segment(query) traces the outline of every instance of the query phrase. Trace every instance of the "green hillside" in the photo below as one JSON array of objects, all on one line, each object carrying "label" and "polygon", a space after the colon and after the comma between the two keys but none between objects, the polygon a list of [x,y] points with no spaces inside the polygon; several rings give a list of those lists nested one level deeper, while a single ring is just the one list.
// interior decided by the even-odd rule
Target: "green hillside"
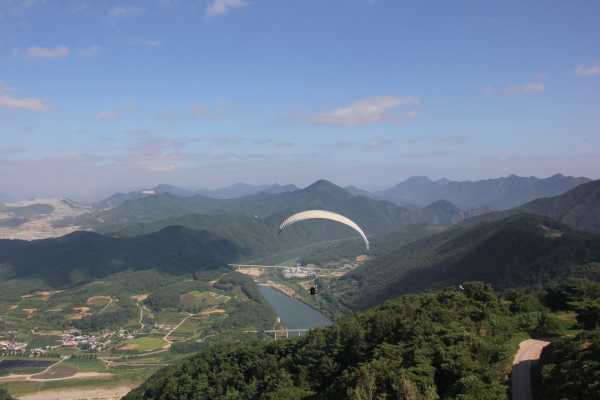
[{"label": "green hillside", "polygon": [[534,214],[548,217],[560,222],[574,229],[591,232],[600,233],[600,180],[594,181],[582,184],[567,192],[554,197],[539,198],[516,208],[501,212],[496,212],[476,217],[466,221],[466,224],[473,225],[483,221],[490,221],[497,220],[513,215],[524,213]]},{"label": "green hillside", "polygon": [[[111,234],[118,237],[130,237],[155,232],[169,226],[182,226],[190,229],[208,231],[236,243],[246,255],[257,256],[269,255],[290,249],[299,248],[306,245],[322,241],[347,237],[355,234],[351,228],[328,221],[313,221],[309,224],[298,224],[291,227],[282,234],[278,234],[278,224],[272,224],[262,219],[243,214],[231,214],[208,215],[193,214],[145,223],[131,224]],[[107,233],[113,231],[116,227],[106,227]]]},{"label": "green hillside", "polygon": [[411,222],[411,216],[408,210],[385,201],[380,201],[360,196],[355,196],[328,181],[319,181],[304,189],[281,193],[262,193],[235,199],[214,199],[201,196],[179,197],[168,194],[155,195],[127,201],[115,208],[86,216],[64,220],[61,224],[73,224],[104,231],[111,227],[167,219],[192,214],[218,215],[225,214],[240,214],[263,219],[270,225],[276,226],[286,217],[295,212],[310,209],[324,209],[341,213],[354,220],[370,234],[388,232]]},{"label": "green hillside", "polygon": [[464,281],[479,280],[490,282],[498,289],[541,284],[573,273],[583,264],[600,261],[600,236],[573,231],[566,226],[546,218],[528,215],[519,215],[502,220],[464,228],[457,226],[438,234],[407,244],[386,255],[376,258],[331,284],[332,294],[345,305],[351,308],[362,308],[377,304],[403,293],[420,291],[428,288],[450,285],[457,285]]},{"label": "green hillside", "polygon": [[0,400],[14,400],[4,389],[0,388]]},{"label": "green hillside", "polygon": [[204,231],[197,231],[181,227],[167,227],[157,232],[130,238],[118,238],[105,236],[90,232],[77,232],[60,238],[32,241],[0,240],[0,271],[3,280],[31,278],[40,279],[49,285],[54,287],[77,284],[125,270],[141,270],[154,269],[174,274],[190,273],[199,270],[215,268],[238,260],[243,251],[239,246],[228,240]]},{"label": "green hillside", "polygon": [[538,199],[526,204],[519,208],[520,211],[547,216],[563,223],[575,229],[593,232],[600,232],[600,180],[583,184],[561,195],[554,197]]},{"label": "green hillside", "polygon": [[508,399],[507,373],[519,338],[525,335],[517,317],[511,313],[509,305],[499,300],[488,287],[477,283],[465,285],[464,293],[451,289],[433,293],[405,296],[369,311],[344,318],[328,328],[313,331],[306,337],[297,340],[210,348],[176,365],[163,369],[125,397],[126,400],[156,399],[362,399],[499,399]]},{"label": "green hillside", "polygon": [[566,337],[549,345],[542,354],[540,376],[535,398],[547,400],[578,399],[600,400],[600,330],[581,333],[575,337]]}]

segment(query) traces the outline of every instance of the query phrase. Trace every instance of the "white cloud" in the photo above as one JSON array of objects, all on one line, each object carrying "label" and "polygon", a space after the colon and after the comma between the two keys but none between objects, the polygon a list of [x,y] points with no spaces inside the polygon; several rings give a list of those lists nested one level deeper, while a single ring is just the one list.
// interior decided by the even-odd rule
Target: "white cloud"
[{"label": "white cloud", "polygon": [[210,107],[206,105],[199,103],[194,103],[191,107],[191,112],[194,116],[199,117],[215,117],[220,116],[225,114],[229,110],[225,106],[221,104],[214,106]]},{"label": "white cloud", "polygon": [[98,112],[95,117],[99,120],[104,121],[114,121],[119,120],[121,116],[120,112],[116,111],[107,111],[103,112]]},{"label": "white cloud", "polygon": [[11,109],[16,109],[33,111],[42,112],[48,111],[48,107],[43,100],[35,98],[18,98],[3,94],[0,93],[0,108]]},{"label": "white cloud", "polygon": [[153,47],[159,47],[163,44],[162,40],[139,39],[138,39],[134,39],[129,41],[129,44],[132,46]]},{"label": "white cloud", "polygon": [[233,9],[240,8],[247,6],[250,4],[247,0],[213,0],[208,6],[206,10],[206,16],[216,16],[225,14]]},{"label": "white cloud", "polygon": [[82,56],[88,57],[92,57],[96,56],[99,52],[100,50],[100,46],[95,45],[85,48],[81,49],[78,53]]},{"label": "white cloud", "polygon": [[119,5],[110,9],[109,14],[110,16],[115,17],[122,17],[135,16],[141,14],[144,10],[143,8],[131,6]]},{"label": "white cloud", "polygon": [[5,92],[13,90],[14,89],[10,86],[1,81],[0,82],[0,92]]},{"label": "white cloud", "polygon": [[542,79],[544,77],[537,77],[535,80],[521,84],[511,84],[504,87],[499,87],[492,85],[487,85],[482,88],[482,92],[487,95],[503,94],[506,95],[529,94],[537,94],[545,92],[545,85]]},{"label": "white cloud", "polygon": [[[321,113],[313,116],[312,120],[314,123],[344,126],[351,127],[367,125],[381,122],[389,120],[393,117],[393,111],[402,106],[415,106],[420,103],[418,99],[410,97],[377,96],[363,99],[355,102],[348,106]],[[409,118],[416,118],[416,112],[412,111],[408,113]]]},{"label": "white cloud", "polygon": [[600,64],[596,64],[594,65],[587,66],[583,65],[579,65],[575,70],[576,75],[581,76],[600,76]]},{"label": "white cloud", "polygon": [[25,55],[30,58],[49,59],[56,59],[68,57],[72,53],[69,47],[63,45],[52,48],[40,47],[34,46],[29,48],[25,50]]},{"label": "white cloud", "polygon": [[378,139],[373,139],[367,142],[365,146],[366,150],[373,151],[380,150],[388,148],[395,143],[395,139],[384,138],[380,138]]},{"label": "white cloud", "polygon": [[510,95],[515,94],[530,94],[543,93],[545,90],[545,86],[543,82],[537,81],[535,82],[530,82],[518,85],[510,85],[506,88],[505,93]]}]

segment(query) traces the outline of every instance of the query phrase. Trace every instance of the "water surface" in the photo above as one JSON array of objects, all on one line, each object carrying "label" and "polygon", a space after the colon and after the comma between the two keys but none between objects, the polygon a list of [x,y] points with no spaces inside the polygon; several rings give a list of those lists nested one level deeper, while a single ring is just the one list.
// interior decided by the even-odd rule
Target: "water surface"
[{"label": "water surface", "polygon": [[331,325],[332,321],[320,312],[300,301],[287,296],[277,290],[270,287],[263,286],[259,286],[259,290],[263,296],[273,308],[283,324],[289,329],[311,329]]}]

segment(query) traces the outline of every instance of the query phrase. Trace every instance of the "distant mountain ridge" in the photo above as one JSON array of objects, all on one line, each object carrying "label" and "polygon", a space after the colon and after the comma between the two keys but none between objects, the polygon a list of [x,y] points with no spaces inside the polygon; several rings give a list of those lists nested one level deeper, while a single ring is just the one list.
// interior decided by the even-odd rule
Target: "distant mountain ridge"
[{"label": "distant mountain ridge", "polygon": [[411,203],[422,207],[438,200],[448,200],[462,209],[468,209],[488,207],[497,210],[502,210],[515,207],[537,198],[559,195],[579,185],[591,181],[584,177],[574,177],[557,174],[547,178],[513,176],[475,181],[453,181],[446,179],[442,179],[435,181],[423,176],[411,177],[389,189],[383,191],[375,192],[372,196],[401,204]]},{"label": "distant mountain ridge", "polygon": [[501,219],[511,215],[526,213],[544,216],[548,217],[565,224],[574,229],[596,233],[600,233],[600,180],[595,180],[578,186],[571,190],[557,196],[536,199],[519,207],[504,211],[491,213],[467,220],[464,224],[475,224],[484,221],[491,221]]},{"label": "distant mountain ridge", "polygon": [[242,197],[255,194],[262,192],[269,193],[281,193],[298,190],[298,187],[290,184],[286,185],[275,184],[267,185],[255,185],[240,183],[235,184],[214,190],[202,189],[194,191],[168,184],[160,184],[150,189],[145,189],[133,191],[126,193],[116,193],[94,204],[95,208],[100,210],[114,208],[129,200],[134,200],[149,196],[164,194],[169,194],[180,197],[190,197],[198,195],[216,199],[230,199]]},{"label": "distant mountain ridge", "polygon": [[117,207],[84,217],[80,220],[71,222],[81,226],[94,227],[112,225],[125,225],[133,223],[142,223],[194,214],[216,215],[221,214],[242,214],[264,219],[274,227],[285,217],[292,213],[308,209],[325,209],[341,213],[353,219],[371,233],[390,231],[397,227],[411,222],[411,216],[408,210],[385,201],[381,201],[362,196],[355,196],[329,181],[321,180],[305,188],[290,192],[276,193],[268,193],[264,192],[235,199],[216,199],[198,195],[186,198],[165,194],[144,197],[127,201]]},{"label": "distant mountain ridge", "polygon": [[[182,217],[186,215],[195,214],[211,215],[238,214],[264,219],[269,226],[277,226],[286,217],[293,213],[310,209],[323,209],[340,213],[354,220],[370,234],[391,232],[402,226],[415,223],[436,224],[453,224],[471,216],[477,215],[477,211],[464,211],[447,201],[438,201],[422,209],[408,209],[383,200],[378,200],[360,195],[354,195],[346,190],[326,180],[320,180],[305,188],[293,191],[285,191],[281,193],[268,193],[264,192],[235,199],[215,199],[200,195],[185,197],[174,196],[169,193],[143,197],[126,201],[117,207],[86,216],[70,223],[104,232],[113,228],[117,230],[129,224],[136,224]],[[336,234],[332,236],[326,235],[324,239],[339,238],[339,231],[335,230]],[[325,231],[333,232],[331,228]]]},{"label": "distant mountain ridge", "polygon": [[300,189],[295,185],[290,184],[282,185],[277,183],[269,185],[256,185],[241,183],[237,183],[225,187],[213,190],[200,190],[195,193],[198,194],[217,199],[232,199],[257,194],[263,192],[273,194],[289,192]]}]

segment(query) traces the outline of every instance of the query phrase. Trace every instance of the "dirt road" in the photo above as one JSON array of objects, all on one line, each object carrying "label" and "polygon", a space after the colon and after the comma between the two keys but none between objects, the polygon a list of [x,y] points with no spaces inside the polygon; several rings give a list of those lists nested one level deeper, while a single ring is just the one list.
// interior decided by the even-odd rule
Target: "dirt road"
[{"label": "dirt road", "polygon": [[79,388],[50,389],[24,395],[18,397],[19,400],[79,400],[83,399],[106,400],[114,400],[119,399],[129,392],[135,386],[118,386],[114,387],[109,387],[89,388],[85,387]]},{"label": "dirt road", "polygon": [[529,339],[520,343],[518,351],[514,358],[512,372],[512,380],[511,384],[512,388],[512,400],[533,400],[531,382],[531,368],[534,364],[540,358],[543,348],[549,344],[549,342],[540,340]]}]

